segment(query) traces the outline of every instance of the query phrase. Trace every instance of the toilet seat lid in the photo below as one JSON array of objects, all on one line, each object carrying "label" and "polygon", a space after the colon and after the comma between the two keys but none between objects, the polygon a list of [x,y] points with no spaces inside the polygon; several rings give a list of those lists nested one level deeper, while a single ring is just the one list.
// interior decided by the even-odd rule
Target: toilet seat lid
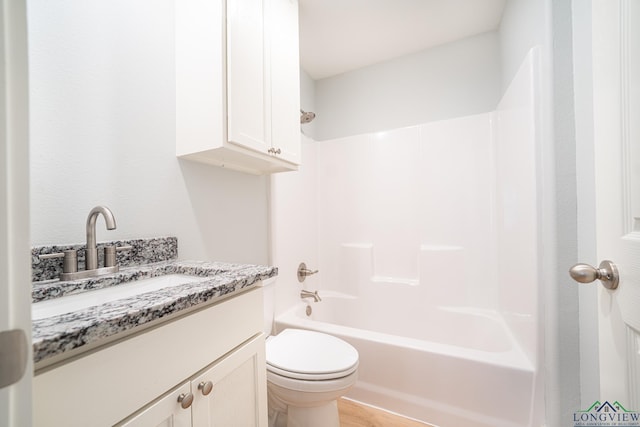
[{"label": "toilet seat lid", "polygon": [[312,331],[293,329],[286,329],[279,334],[269,339],[266,344],[266,360],[268,369],[279,374],[293,378],[307,378],[311,376],[320,376],[324,379],[335,378],[347,375],[356,370],[358,363],[358,352],[354,347],[339,338],[326,334]]}]

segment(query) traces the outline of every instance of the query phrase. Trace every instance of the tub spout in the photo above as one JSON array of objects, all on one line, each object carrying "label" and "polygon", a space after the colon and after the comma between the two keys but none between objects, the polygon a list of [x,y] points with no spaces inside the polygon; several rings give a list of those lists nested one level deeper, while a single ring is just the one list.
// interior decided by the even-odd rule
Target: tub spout
[{"label": "tub spout", "polygon": [[300,294],[300,296],[302,299],[307,298],[313,298],[315,302],[319,302],[322,300],[321,299],[317,291],[311,292],[313,291],[302,290]]}]

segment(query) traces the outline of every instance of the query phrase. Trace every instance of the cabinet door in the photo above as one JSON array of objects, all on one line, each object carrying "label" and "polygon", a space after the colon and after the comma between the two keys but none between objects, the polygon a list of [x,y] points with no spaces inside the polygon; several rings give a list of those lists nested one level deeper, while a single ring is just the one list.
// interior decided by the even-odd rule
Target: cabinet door
[{"label": "cabinet door", "polygon": [[[192,406],[193,426],[198,427],[220,426],[229,427],[267,426],[266,371],[264,335],[261,334],[224,358],[192,381],[192,388],[195,398]],[[209,394],[204,395],[203,390],[208,382],[212,382],[213,388]]]},{"label": "cabinet door", "polygon": [[227,9],[227,137],[228,141],[266,154],[271,145],[266,137],[265,118],[265,49],[263,0],[227,0]]},{"label": "cabinet door", "polygon": [[270,53],[270,59],[269,63],[271,78],[270,95],[271,99],[270,108],[271,133],[271,143],[275,150],[281,149],[277,157],[296,164],[300,164],[301,143],[300,122],[300,74],[299,51],[298,10],[298,0],[269,0],[266,12],[266,19],[268,26]]},{"label": "cabinet door", "polygon": [[115,425],[118,427],[191,427],[191,408],[183,409],[178,401],[178,397],[182,394],[188,394],[190,391],[190,383],[185,383],[145,409],[135,415],[131,418]]},{"label": "cabinet door", "polygon": [[176,153],[179,157],[218,148],[223,145],[223,138],[225,134],[226,124],[224,112],[226,108],[224,72],[224,5],[222,0],[174,0],[175,26],[176,117]]}]

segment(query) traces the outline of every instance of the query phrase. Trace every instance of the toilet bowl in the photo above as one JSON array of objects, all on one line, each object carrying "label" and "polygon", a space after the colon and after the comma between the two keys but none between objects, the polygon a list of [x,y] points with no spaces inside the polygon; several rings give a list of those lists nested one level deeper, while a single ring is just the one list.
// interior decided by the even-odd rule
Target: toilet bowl
[{"label": "toilet bowl", "polygon": [[279,334],[268,338],[266,344],[267,379],[269,410],[269,427],[340,427],[337,407],[337,399],[346,393],[357,381],[358,353],[354,347],[342,340],[324,333],[294,329],[286,329]]}]

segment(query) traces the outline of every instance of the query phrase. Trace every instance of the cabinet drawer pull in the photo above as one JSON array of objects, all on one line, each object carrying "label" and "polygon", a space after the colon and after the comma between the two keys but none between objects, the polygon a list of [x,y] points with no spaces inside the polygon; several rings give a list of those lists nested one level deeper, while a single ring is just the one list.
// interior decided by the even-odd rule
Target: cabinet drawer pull
[{"label": "cabinet drawer pull", "polygon": [[181,405],[182,409],[187,409],[192,405],[194,397],[192,393],[188,392],[190,393],[184,393],[180,394],[177,400]]},{"label": "cabinet drawer pull", "polygon": [[205,381],[198,383],[198,388],[202,393],[205,397],[206,396],[211,393],[211,392],[213,388],[213,383],[210,381],[203,382]]}]

